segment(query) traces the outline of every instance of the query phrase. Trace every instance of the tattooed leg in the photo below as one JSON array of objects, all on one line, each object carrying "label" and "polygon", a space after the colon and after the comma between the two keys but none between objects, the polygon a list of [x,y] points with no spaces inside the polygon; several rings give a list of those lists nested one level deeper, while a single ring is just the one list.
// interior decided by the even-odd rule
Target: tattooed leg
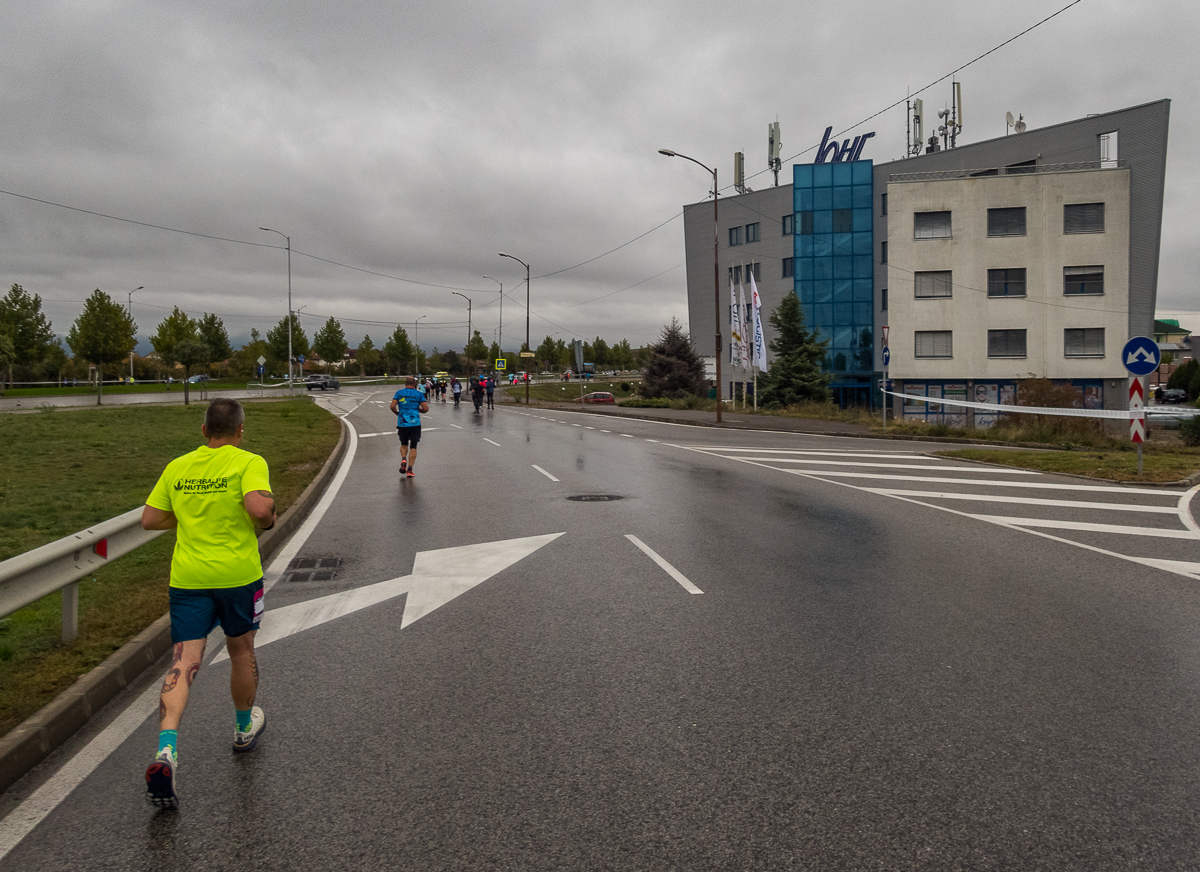
[{"label": "tattooed leg", "polygon": [[231,674],[230,685],[232,698],[236,709],[244,711],[253,707],[258,685],[259,673],[254,648],[254,638],[256,631],[252,630],[240,636],[225,638],[231,662]]},{"label": "tattooed leg", "polygon": [[190,687],[202,660],[206,645],[206,639],[200,639],[176,643],[173,650],[172,662],[165,676],[160,695],[160,729],[178,729],[187,701]]}]

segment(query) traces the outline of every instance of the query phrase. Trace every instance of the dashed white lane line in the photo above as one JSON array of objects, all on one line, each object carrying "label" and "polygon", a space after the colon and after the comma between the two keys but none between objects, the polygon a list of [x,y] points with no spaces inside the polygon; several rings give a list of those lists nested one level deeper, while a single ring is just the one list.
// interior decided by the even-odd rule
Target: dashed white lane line
[{"label": "dashed white lane line", "polygon": [[559,482],[560,480],[539,466],[535,464],[531,464],[532,468],[533,468],[554,482]]},{"label": "dashed white lane line", "polygon": [[450,426],[460,430],[463,429],[461,426],[454,424],[450,424]]},{"label": "dashed white lane line", "polygon": [[359,437],[361,439],[371,438],[373,437],[389,435],[393,435],[394,431],[384,431],[382,432],[361,434]]},{"label": "dashed white lane line", "polygon": [[488,442],[493,445],[497,447],[501,447],[500,444],[492,440],[485,437],[484,437],[483,441]]},{"label": "dashed white lane line", "polygon": [[575,423],[574,423],[570,426],[578,427],[582,427],[583,425]]},{"label": "dashed white lane line", "polygon": [[632,435],[623,433],[622,434],[618,434],[626,438],[634,438]]},{"label": "dashed white lane line", "polygon": [[593,430],[597,429],[595,427],[587,426],[586,425],[585,429]]},{"label": "dashed white lane line", "polygon": [[646,439],[645,441],[653,443],[659,443],[659,440],[651,439]]},{"label": "dashed white lane line", "polygon": [[598,432],[605,433],[611,433],[612,431],[602,429]]},{"label": "dashed white lane line", "polygon": [[702,591],[669,563],[637,537],[631,534],[626,534],[626,538],[647,555],[687,591],[692,594],[702,594]]}]

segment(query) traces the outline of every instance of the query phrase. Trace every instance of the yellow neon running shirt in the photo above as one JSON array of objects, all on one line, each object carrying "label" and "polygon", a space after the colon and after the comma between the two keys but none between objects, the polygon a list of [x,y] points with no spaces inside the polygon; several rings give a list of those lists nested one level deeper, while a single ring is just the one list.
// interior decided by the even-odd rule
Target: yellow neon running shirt
[{"label": "yellow neon running shirt", "polygon": [[243,496],[252,491],[270,491],[268,468],[264,458],[231,445],[225,445],[214,449],[204,446],[171,462],[164,471],[146,502],[149,506],[174,513],[178,521],[177,536],[171,567],[170,586],[182,588],[226,588],[237,587],[257,581],[263,574],[255,532],[255,523],[244,507]]}]

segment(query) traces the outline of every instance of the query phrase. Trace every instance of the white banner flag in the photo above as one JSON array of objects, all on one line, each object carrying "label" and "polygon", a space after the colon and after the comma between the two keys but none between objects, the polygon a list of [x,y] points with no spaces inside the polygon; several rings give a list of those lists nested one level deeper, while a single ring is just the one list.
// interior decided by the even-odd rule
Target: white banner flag
[{"label": "white banner flag", "polygon": [[[743,368],[749,368],[750,364],[750,338],[743,327],[739,349],[740,363]],[[745,291],[744,286],[739,281],[739,318],[745,322],[746,318]]]},{"label": "white banner flag", "polygon": [[767,372],[767,357],[761,317],[761,299],[752,273],[751,276],[751,291],[753,310],[753,362],[756,369]]},{"label": "white banner flag", "polygon": [[741,359],[740,346],[742,339],[741,335],[742,331],[740,315],[733,280],[731,274],[730,279],[730,338],[730,365],[738,365]]}]

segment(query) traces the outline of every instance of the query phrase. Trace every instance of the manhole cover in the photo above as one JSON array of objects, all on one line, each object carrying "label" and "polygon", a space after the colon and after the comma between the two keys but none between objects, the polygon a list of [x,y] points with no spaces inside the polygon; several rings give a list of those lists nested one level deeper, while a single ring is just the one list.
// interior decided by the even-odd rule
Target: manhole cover
[{"label": "manhole cover", "polygon": [[580,495],[567,496],[567,499],[572,501],[587,502],[601,502],[621,500],[624,496],[612,494],[584,494]]}]

